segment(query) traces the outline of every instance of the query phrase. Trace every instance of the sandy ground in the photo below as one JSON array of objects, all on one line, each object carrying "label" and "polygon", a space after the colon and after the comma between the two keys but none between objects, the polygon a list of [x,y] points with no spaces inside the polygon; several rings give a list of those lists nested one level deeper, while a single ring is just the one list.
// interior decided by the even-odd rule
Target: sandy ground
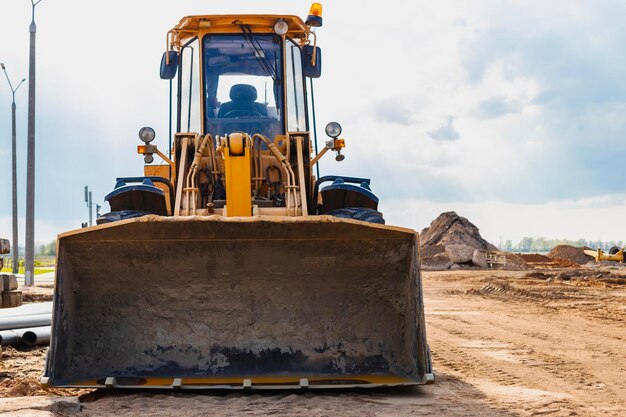
[{"label": "sandy ground", "polygon": [[621,276],[625,271],[575,270],[536,270],[529,272],[483,271],[423,272],[429,341],[432,351],[437,380],[434,385],[398,390],[250,394],[234,393],[168,393],[149,391],[43,391],[36,382],[43,366],[45,348],[27,351],[5,349],[0,378],[0,396],[9,398],[0,399],[0,416],[38,416],[61,415],[92,416],[263,416],[267,415],[300,416],[625,416],[626,410],[626,279]]}]

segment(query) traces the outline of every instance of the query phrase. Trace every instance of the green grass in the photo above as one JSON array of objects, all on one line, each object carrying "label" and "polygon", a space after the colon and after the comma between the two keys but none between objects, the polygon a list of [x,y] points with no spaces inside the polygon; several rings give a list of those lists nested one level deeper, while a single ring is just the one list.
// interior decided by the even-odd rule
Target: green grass
[{"label": "green grass", "polygon": [[[45,268],[35,268],[34,273],[34,275],[45,274],[43,273],[53,272],[54,270],[55,269]],[[9,268],[3,268],[0,272],[5,273],[11,273],[13,269]],[[20,267],[18,271],[19,274],[24,274],[25,272],[24,267]]]},{"label": "green grass", "polygon": [[34,261],[36,267],[54,267],[56,262],[56,257],[54,256],[47,256],[39,255],[37,256],[36,256]]}]

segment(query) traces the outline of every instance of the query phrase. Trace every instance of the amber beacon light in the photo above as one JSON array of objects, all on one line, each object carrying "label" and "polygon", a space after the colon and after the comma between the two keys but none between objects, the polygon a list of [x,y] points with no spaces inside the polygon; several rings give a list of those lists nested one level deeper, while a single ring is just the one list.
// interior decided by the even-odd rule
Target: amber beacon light
[{"label": "amber beacon light", "polygon": [[312,3],[306,22],[306,25],[313,27],[321,27],[323,22],[322,17],[322,5],[319,3]]}]

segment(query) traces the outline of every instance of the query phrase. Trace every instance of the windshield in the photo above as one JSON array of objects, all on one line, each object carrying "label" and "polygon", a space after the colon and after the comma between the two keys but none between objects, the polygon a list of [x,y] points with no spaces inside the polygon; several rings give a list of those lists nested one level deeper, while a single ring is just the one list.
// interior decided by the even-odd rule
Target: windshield
[{"label": "windshield", "polygon": [[204,46],[203,51],[205,74],[206,110],[205,133],[222,136],[237,131],[245,132],[249,134],[260,133],[272,139],[283,132],[282,85],[282,75],[281,38],[275,35],[253,35],[245,33],[238,35],[206,35],[203,40]]}]

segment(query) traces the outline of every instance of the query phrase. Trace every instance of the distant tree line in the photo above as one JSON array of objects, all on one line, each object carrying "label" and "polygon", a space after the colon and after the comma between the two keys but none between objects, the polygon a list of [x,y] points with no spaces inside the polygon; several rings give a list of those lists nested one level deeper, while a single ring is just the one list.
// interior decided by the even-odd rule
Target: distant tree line
[{"label": "distant tree line", "polygon": [[589,247],[595,249],[600,248],[605,251],[607,251],[612,247],[616,246],[620,248],[624,245],[622,241],[593,241],[582,239],[575,240],[561,239],[547,239],[542,237],[536,238],[528,237],[524,237],[521,241],[514,245],[511,240],[507,240],[501,249],[508,252],[547,252],[556,246],[561,245],[569,245],[579,247]]},{"label": "distant tree line", "polygon": [[[36,242],[35,247],[35,257],[48,256],[56,257],[56,241],[53,241],[46,244],[40,242]],[[4,267],[8,270],[12,265],[12,253],[1,256],[4,260]],[[20,246],[18,251],[19,257],[19,267],[23,269],[24,265],[24,247]],[[40,260],[35,259],[34,262],[35,267],[38,267],[42,265]],[[44,261],[46,266],[51,263],[47,261]]]},{"label": "distant tree line", "polygon": [[56,241],[53,241],[47,244],[37,243],[35,249],[35,255],[38,256],[55,256],[56,254]]},{"label": "distant tree line", "polygon": [[[35,242],[35,256],[56,256],[56,241],[52,241],[46,244],[39,242]],[[25,255],[25,247],[20,245],[18,249],[18,255],[21,257]],[[13,247],[11,247],[11,250],[7,256],[13,254]]]}]

